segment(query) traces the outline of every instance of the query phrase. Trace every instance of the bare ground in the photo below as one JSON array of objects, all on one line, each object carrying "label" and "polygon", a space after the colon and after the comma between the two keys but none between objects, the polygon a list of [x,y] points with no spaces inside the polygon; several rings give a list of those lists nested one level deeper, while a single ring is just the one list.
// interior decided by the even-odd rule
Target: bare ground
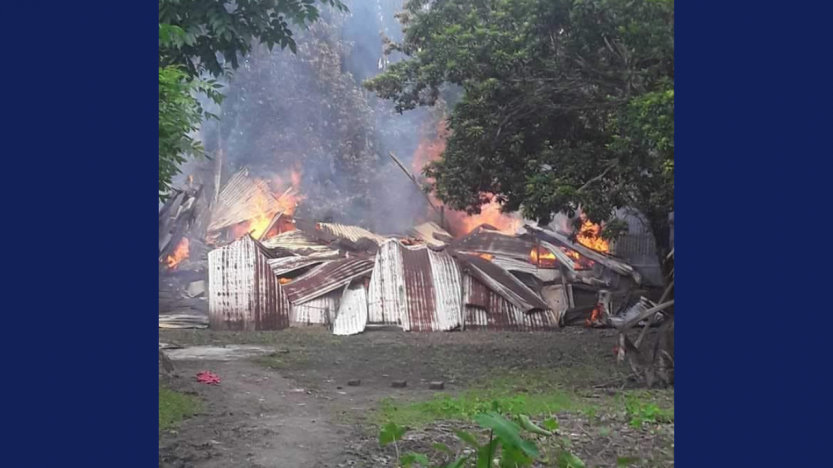
[{"label": "bare ground", "polygon": [[[384,419],[381,406],[407,407],[408,403],[430,400],[439,393],[428,389],[429,381],[445,381],[445,393],[454,396],[471,389],[501,388],[510,395],[557,391],[571,395],[579,404],[571,411],[558,411],[559,435],[590,466],[617,466],[617,457],[636,457],[633,466],[673,466],[673,421],[635,427],[633,411],[627,410],[624,401],[649,402],[673,408],[673,390],[631,392],[625,365],[617,365],[613,350],[616,340],[612,331],[573,328],[549,333],[464,332],[460,333],[406,333],[399,331],[374,331],[351,337],[337,337],[320,328],[302,328],[269,333],[237,333],[200,330],[160,331],[160,341],[185,345],[259,344],[276,350],[268,357],[230,361],[176,361],[176,376],[165,383],[172,389],[197,394],[204,402],[203,413],[182,423],[178,429],[160,434],[160,467],[294,467],[394,466],[394,450],[377,446],[377,427]],[[439,419],[416,427],[407,436],[400,449],[428,454],[440,461],[430,446],[441,441],[456,450],[463,449],[453,436],[453,429],[471,426],[467,421]],[[215,386],[196,383],[194,375],[204,369],[220,375],[222,383]],[[393,380],[407,380],[406,389],[390,388]],[[346,384],[352,379],[362,380],[358,388]],[[549,441],[538,441],[547,452]]]}]

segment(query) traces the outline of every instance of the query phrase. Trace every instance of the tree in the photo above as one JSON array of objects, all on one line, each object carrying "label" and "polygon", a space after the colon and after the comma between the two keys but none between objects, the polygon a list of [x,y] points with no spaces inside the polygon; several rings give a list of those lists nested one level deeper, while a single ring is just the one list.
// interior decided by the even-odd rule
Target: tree
[{"label": "tree", "polygon": [[673,142],[674,82],[673,1],[661,0],[409,0],[401,17],[405,39],[388,47],[405,55],[408,59],[391,65],[385,73],[365,83],[381,97],[394,100],[399,111],[434,105],[447,82],[463,88],[462,98],[453,107],[448,122],[451,133],[442,159],[428,166],[426,172],[438,197],[451,207],[477,213],[483,204],[495,197],[507,212],[522,209],[525,216],[547,222],[559,211],[573,216],[578,208],[593,222],[606,222],[603,236],[615,236],[622,224],[611,221],[616,207],[637,208],[648,219],[662,260],[668,250],[668,213],[673,210],[674,147]]},{"label": "tree", "polygon": [[[201,79],[206,72],[217,77],[239,66],[239,57],[249,53],[253,43],[264,43],[270,50],[276,45],[296,51],[297,46],[289,23],[303,27],[318,19],[319,13],[314,0],[159,0],[160,41],[159,46],[160,89],[160,170],[159,175],[160,199],[169,188],[171,178],[179,172],[179,166],[189,154],[202,154],[202,148],[188,135],[198,127],[203,118],[212,116],[204,112],[196,97],[202,92],[219,104],[222,99],[217,82]],[[321,3],[340,9],[346,8],[339,0],[316,0]]]}]

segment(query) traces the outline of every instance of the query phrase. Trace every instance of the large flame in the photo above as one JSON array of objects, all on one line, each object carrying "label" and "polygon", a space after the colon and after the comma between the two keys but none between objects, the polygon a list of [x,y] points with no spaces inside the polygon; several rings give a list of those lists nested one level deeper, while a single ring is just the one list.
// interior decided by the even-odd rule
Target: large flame
[{"label": "large flame", "polygon": [[608,253],[610,250],[609,242],[600,236],[601,226],[591,222],[585,218],[582,218],[583,223],[576,236],[577,241],[581,244],[587,247],[597,251]]},{"label": "large flame", "polygon": [[[279,209],[275,210],[266,193],[260,193],[250,201],[256,215],[248,221],[237,225],[233,227],[233,235],[236,239],[248,234],[256,239],[260,238],[269,227],[276,214],[292,215],[303,198],[300,194],[300,189],[302,172],[298,166],[283,177],[276,175],[267,183],[263,183],[264,187],[269,187],[273,197],[278,201]],[[279,229],[276,225],[269,233],[279,234]]]},{"label": "large flame", "polygon": [[446,211],[445,216],[456,235],[461,236],[467,234],[475,229],[479,226],[485,224],[490,225],[502,232],[514,234],[523,226],[523,222],[520,218],[501,212],[501,207],[499,203],[493,199],[487,204],[481,206],[481,213],[473,215],[467,215],[466,213],[457,211]]},{"label": "large flame", "polygon": [[[461,236],[469,233],[482,224],[489,224],[501,231],[514,234],[524,224],[520,218],[501,212],[501,207],[493,195],[486,193],[483,198],[490,199],[489,203],[482,205],[480,214],[470,215],[459,211],[445,210],[444,214],[454,234]],[[414,174],[421,175],[423,168],[430,162],[439,160],[446,147],[446,141],[450,133],[443,118],[437,125],[435,136],[423,136],[413,156],[411,164]],[[432,193],[430,197],[435,206],[441,206],[442,202],[436,199]]]},{"label": "large flame", "polygon": [[175,269],[181,262],[189,257],[189,240],[184,236],[177,245],[171,255],[168,255],[165,261],[166,264],[169,269]]}]

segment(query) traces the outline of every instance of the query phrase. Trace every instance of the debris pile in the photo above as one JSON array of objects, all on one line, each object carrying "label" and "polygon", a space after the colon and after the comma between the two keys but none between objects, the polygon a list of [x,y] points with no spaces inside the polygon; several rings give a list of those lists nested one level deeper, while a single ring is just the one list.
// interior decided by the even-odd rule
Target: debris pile
[{"label": "debris pile", "polygon": [[[207,302],[209,328],[223,330],[277,330],[292,326],[324,325],[337,335],[352,335],[374,326],[397,326],[406,331],[443,331],[477,329],[525,331],[554,329],[564,325],[607,326],[618,310],[626,313],[621,322],[651,304],[638,300],[643,278],[636,269],[610,253],[611,245],[598,237],[598,230],[586,222],[576,236],[532,224],[507,232],[485,223],[456,238],[438,223],[426,221],[398,235],[380,235],[361,227],[295,218],[293,209],[301,198],[293,186],[277,194],[262,180],[251,177],[245,169],[231,178],[210,210],[210,221],[205,223],[204,241],[180,234],[199,218],[192,210],[198,194],[179,193],[160,213],[160,268],[165,268],[167,281],[179,281],[180,297],[169,299],[197,310],[190,301]],[[165,320],[164,326],[205,326],[181,311]]]}]

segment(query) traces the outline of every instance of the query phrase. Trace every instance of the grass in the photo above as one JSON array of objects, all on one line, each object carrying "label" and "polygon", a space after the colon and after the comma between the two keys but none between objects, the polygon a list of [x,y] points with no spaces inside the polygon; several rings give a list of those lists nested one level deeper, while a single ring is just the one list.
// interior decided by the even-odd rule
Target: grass
[{"label": "grass", "polygon": [[200,411],[200,401],[194,397],[180,393],[167,389],[160,385],[159,390],[159,430],[162,431],[174,427],[185,418],[192,416]]},{"label": "grass", "polygon": [[596,408],[579,398],[572,392],[560,387],[544,372],[525,372],[521,373],[502,373],[481,381],[471,388],[458,395],[440,394],[429,400],[409,403],[400,403],[388,398],[383,400],[374,418],[379,425],[392,421],[399,425],[419,427],[438,420],[449,420],[470,421],[476,414],[492,411],[495,404],[504,414],[517,415],[549,415],[565,411],[595,411]]},{"label": "grass", "polygon": [[400,405],[390,399],[382,400],[380,410],[377,415],[379,422],[394,422],[400,425],[419,427],[437,420],[454,420],[467,421],[472,419],[476,414],[492,411],[495,404],[502,413],[514,415],[520,414],[533,415],[553,414],[558,412],[576,409],[581,405],[565,392],[555,392],[536,394],[497,395],[487,392],[472,390],[455,397],[445,394],[440,395],[430,400]]},{"label": "grass", "polygon": [[629,423],[632,427],[641,428],[647,425],[654,425],[662,423],[669,423],[674,421],[674,411],[673,406],[669,407],[663,407],[662,402],[649,392],[641,391],[634,391],[625,393],[623,400],[626,414],[630,418]]}]

